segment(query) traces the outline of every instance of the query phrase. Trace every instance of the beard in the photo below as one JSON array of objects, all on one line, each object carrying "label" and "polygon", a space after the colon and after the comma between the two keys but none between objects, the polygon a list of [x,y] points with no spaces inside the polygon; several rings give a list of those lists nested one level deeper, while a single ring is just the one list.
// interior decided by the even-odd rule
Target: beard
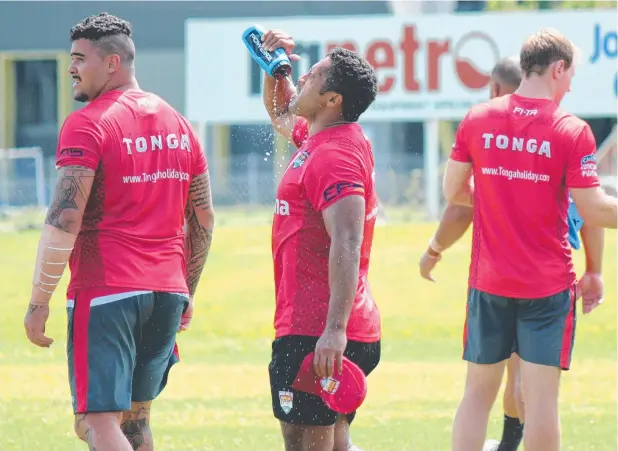
[{"label": "beard", "polygon": [[89,101],[89,97],[86,93],[80,92],[76,92],[75,94],[74,92],[73,99],[76,101],[84,103]]}]

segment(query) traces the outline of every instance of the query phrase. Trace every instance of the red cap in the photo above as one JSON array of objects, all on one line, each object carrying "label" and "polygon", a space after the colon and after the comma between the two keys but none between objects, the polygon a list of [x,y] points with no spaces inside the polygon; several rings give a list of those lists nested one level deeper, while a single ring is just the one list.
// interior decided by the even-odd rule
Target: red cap
[{"label": "red cap", "polygon": [[344,356],[342,364],[343,370],[341,374],[335,374],[330,378],[321,378],[314,373],[313,366],[314,352],[310,352],[304,359],[293,384],[292,388],[296,390],[319,396],[330,409],[342,414],[349,414],[355,412],[361,405],[366,397],[367,389],[366,377],[362,370],[354,363]]}]

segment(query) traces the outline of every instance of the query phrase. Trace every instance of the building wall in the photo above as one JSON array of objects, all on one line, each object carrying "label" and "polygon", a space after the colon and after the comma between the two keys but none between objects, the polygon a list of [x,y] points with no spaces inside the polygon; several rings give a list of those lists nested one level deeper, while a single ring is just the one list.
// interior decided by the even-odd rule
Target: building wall
[{"label": "building wall", "polygon": [[184,58],[185,20],[194,17],[254,17],[296,15],[367,14],[385,14],[390,12],[389,1],[354,2],[354,8],[350,8],[350,2],[326,2],[304,1],[295,2],[259,1],[190,2],[180,1],[152,2],[72,2],[36,2],[10,1],[0,3],[0,52],[69,51],[69,32],[71,27],[86,16],[103,11],[118,15],[132,23],[137,51],[137,74],[142,88],[158,93],[180,111],[184,111]]},{"label": "building wall", "polygon": [[[356,14],[390,14],[389,1],[354,2],[354,8],[348,1],[330,2],[302,1],[287,2],[273,1],[245,1],[193,2],[177,1],[155,2],[132,1],[114,2],[50,2],[0,1],[0,64],[4,53],[17,54],[19,59],[26,53],[54,53],[67,55],[70,47],[69,32],[72,26],[89,15],[104,11],[117,15],[131,22],[133,26],[133,36],[137,49],[136,71],[141,88],[157,93],[182,113],[185,109],[185,59],[184,55],[185,21],[189,18],[204,18],[273,17],[278,16]],[[13,131],[6,125],[0,123],[0,145],[14,143]],[[43,146],[48,154],[54,151],[45,143],[55,141],[56,137],[50,135],[43,141],[34,144]],[[0,66],[0,96],[6,85],[7,72]],[[69,85],[71,80],[61,80],[60,85]],[[81,105],[73,101],[72,108],[77,110]],[[7,117],[14,112],[6,110]],[[267,18],[262,22],[267,25]]]},{"label": "building wall", "polygon": [[357,2],[341,1],[322,2],[318,1],[293,1],[289,2],[271,1],[230,1],[207,1],[195,2],[177,1],[153,2],[133,1],[111,2],[89,1],[85,2],[17,1],[0,2],[0,51],[26,50],[63,49],[69,45],[69,31],[72,26],[86,16],[104,11],[121,16],[133,23],[135,44],[141,49],[182,49],[184,45],[184,24],[186,19],[192,17],[224,18],[239,17],[262,17],[308,15],[338,15],[386,14],[390,12],[389,1],[361,1]]},{"label": "building wall", "polygon": [[139,53],[137,57],[137,76],[141,87],[145,90],[155,92],[165,99],[169,103],[180,111],[184,111],[185,95],[185,59],[183,50],[173,49],[164,49],[160,50],[148,50]]},{"label": "building wall", "polygon": [[[184,111],[185,97],[185,69],[184,65],[185,59],[183,51],[178,49],[162,49],[158,50],[150,49],[138,50],[136,61],[136,75],[141,88],[147,91],[153,92],[159,95],[179,111]],[[77,102],[73,102],[74,110],[84,105]]]}]

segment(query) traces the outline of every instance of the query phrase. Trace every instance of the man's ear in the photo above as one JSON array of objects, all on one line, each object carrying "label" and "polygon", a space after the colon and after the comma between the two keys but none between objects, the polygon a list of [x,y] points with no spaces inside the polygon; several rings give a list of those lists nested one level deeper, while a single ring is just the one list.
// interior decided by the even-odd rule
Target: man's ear
[{"label": "man's ear", "polygon": [[553,66],[552,71],[553,78],[557,78],[563,74],[566,70],[565,63],[563,60],[560,60],[555,62]]},{"label": "man's ear", "polygon": [[111,54],[106,57],[106,61],[105,62],[107,66],[107,70],[109,74],[112,74],[119,70],[119,69],[121,65],[121,60],[119,55],[115,54]]},{"label": "man's ear", "polygon": [[329,107],[333,107],[337,106],[341,104],[343,100],[341,94],[336,93],[332,93],[334,94],[330,96],[327,101],[327,106]]}]

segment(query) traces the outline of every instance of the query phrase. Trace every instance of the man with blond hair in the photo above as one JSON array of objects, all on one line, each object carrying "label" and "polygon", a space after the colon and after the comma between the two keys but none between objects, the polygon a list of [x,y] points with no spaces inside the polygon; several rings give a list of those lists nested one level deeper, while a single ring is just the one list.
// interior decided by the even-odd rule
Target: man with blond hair
[{"label": "man with blond hair", "polygon": [[[576,278],[568,237],[567,213],[570,193],[584,221],[594,227],[617,228],[617,202],[602,191],[596,169],[596,143],[590,127],[582,120],[559,109],[560,102],[569,90],[574,72],[575,47],[567,38],[553,30],[543,30],[527,38],[519,54],[523,80],[516,92],[473,107],[460,124],[444,178],[444,194],[450,203],[473,206],[474,225],[463,355],[468,364],[465,392],[455,418],[452,451],[480,451],[483,446],[490,412],[500,387],[506,362],[514,349],[521,360],[522,393],[526,410],[524,446],[527,451],[560,451],[560,432],[558,402],[561,370],[569,370],[575,335],[576,311]],[[584,292],[594,274],[585,274],[580,282],[583,297],[588,298]]]}]

